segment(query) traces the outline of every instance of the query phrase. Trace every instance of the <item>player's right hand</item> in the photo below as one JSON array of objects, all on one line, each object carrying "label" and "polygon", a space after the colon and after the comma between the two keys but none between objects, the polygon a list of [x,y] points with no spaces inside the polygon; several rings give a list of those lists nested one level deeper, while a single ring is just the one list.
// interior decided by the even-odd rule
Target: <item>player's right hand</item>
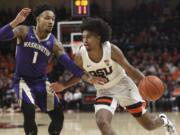
[{"label": "player's right hand", "polygon": [[15,19],[12,21],[11,26],[14,27],[19,24],[25,21],[25,20],[29,14],[30,14],[31,10],[30,8],[23,8],[17,15]]},{"label": "player's right hand", "polygon": [[54,82],[55,83],[51,83],[49,87],[51,91],[52,90],[56,92],[60,92],[64,90],[65,88],[63,84],[62,83]]}]

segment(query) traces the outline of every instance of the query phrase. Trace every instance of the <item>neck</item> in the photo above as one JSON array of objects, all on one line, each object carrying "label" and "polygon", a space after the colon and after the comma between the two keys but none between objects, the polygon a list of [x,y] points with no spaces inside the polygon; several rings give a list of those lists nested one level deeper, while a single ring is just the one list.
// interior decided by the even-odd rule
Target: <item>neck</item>
[{"label": "neck", "polygon": [[98,55],[96,54],[101,54],[102,50],[103,50],[101,45],[98,45],[97,47],[93,49],[88,52],[89,54],[93,54]]},{"label": "neck", "polygon": [[47,37],[49,33],[44,32],[42,31],[37,27],[36,26],[35,31],[36,33],[39,38],[39,39],[43,39]]},{"label": "neck", "polygon": [[97,63],[100,62],[103,56],[103,48],[100,46],[96,48],[91,50],[91,51],[88,52],[89,57],[92,61]]}]

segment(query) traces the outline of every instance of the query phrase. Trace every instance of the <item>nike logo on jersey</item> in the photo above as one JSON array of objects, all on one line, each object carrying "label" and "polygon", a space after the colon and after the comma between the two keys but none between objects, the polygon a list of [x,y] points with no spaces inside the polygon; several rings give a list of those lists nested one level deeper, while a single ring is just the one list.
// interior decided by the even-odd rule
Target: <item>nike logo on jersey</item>
[{"label": "nike logo on jersey", "polygon": [[88,68],[92,66],[91,65],[87,65]]}]

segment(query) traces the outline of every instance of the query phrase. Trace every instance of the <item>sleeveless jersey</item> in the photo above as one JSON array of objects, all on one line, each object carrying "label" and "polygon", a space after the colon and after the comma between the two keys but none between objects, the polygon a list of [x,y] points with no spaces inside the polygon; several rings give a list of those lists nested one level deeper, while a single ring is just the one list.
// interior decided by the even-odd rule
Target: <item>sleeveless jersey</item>
[{"label": "sleeveless jersey", "polygon": [[17,44],[16,49],[16,62],[15,77],[24,77],[30,79],[30,78],[34,79],[40,77],[46,76],[46,70],[48,63],[48,61],[52,52],[54,43],[54,36],[53,34],[49,34],[46,39],[40,40],[39,39],[34,30],[32,26],[31,25],[25,39],[22,44]]},{"label": "sleeveless jersey", "polygon": [[111,58],[111,45],[109,41],[107,41],[102,45],[103,49],[103,54],[102,58],[98,63],[94,62],[89,58],[88,53],[84,45],[80,48],[80,52],[83,62],[83,68],[92,75],[95,76],[99,76],[103,77],[107,79],[107,83],[106,83],[103,85],[93,85],[95,86],[97,90],[110,88],[111,87],[117,84],[120,80],[122,78],[125,76],[126,76],[125,70],[117,63],[113,60]]}]

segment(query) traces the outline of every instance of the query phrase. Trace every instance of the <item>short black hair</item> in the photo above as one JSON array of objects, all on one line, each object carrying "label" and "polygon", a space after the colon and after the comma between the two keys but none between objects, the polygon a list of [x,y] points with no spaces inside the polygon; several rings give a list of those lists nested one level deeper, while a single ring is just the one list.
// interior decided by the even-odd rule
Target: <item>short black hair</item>
[{"label": "short black hair", "polygon": [[101,37],[101,41],[102,43],[106,41],[109,41],[111,37],[112,30],[108,24],[108,23],[104,21],[104,20],[100,18],[95,18],[89,17],[85,19],[84,19],[82,24],[81,25],[81,31],[83,32],[85,30],[96,33],[97,34]]},{"label": "short black hair", "polygon": [[55,9],[50,5],[46,3],[45,4],[41,4],[35,7],[33,11],[33,14],[35,18],[37,17],[43,12],[47,10],[49,10],[55,13]]}]

